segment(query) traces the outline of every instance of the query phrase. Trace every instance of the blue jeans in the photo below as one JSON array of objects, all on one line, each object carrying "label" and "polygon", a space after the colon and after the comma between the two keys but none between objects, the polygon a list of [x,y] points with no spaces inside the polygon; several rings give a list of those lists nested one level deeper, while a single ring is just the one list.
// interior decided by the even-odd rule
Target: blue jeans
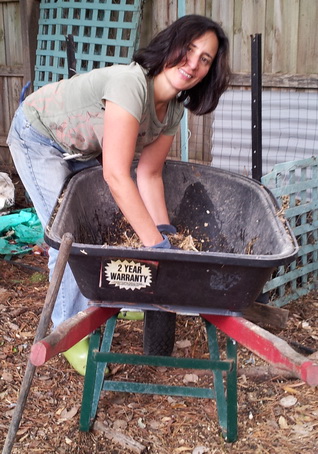
[{"label": "blue jeans", "polygon": [[[16,169],[26,190],[32,201],[35,209],[43,227],[47,224],[64,183],[69,176],[85,168],[100,165],[96,159],[83,162],[72,160],[65,161],[61,150],[55,142],[39,133],[32,127],[23,114],[22,106],[20,106],[15,113],[8,136],[7,141]],[[52,320],[54,328],[64,321],[86,308],[88,300],[81,294],[69,266],[67,264],[63,277],[52,315]],[[51,278],[58,254],[57,250],[50,248],[48,264]]]}]

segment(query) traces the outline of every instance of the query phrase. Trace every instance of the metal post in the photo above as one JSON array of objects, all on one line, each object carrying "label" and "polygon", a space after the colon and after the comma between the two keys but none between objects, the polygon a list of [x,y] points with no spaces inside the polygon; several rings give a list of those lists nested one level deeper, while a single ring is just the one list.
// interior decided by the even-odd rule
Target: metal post
[{"label": "metal post", "polygon": [[70,34],[65,37],[66,38],[67,54],[68,74],[68,78],[70,78],[74,75],[76,74],[76,66],[75,47],[74,38],[72,34]]},{"label": "metal post", "polygon": [[262,75],[261,52],[261,34],[251,35],[252,41],[251,81],[252,91],[252,136],[252,177],[260,182],[262,175]]}]

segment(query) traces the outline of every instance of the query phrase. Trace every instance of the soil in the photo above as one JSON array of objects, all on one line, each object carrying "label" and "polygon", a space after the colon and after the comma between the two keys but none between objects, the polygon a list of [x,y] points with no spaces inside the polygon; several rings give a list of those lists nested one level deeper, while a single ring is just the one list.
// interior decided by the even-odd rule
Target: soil
[{"label": "soil", "polygon": [[[79,432],[79,417],[84,379],[73,370],[62,356],[57,356],[36,371],[13,449],[14,454],[99,453],[120,454],[132,452],[159,454],[205,453],[262,454],[318,453],[318,390],[299,380],[281,373],[263,373],[269,366],[243,347],[239,345],[238,360],[238,440],[231,445],[223,439],[217,420],[214,400],[164,396],[156,396],[114,392],[104,393],[99,403],[95,427],[90,433]],[[22,381],[28,357],[48,287],[47,256],[28,254],[9,261],[0,260],[0,312],[1,316],[0,335],[0,447],[3,446]],[[284,307],[290,311],[286,328],[274,333],[290,343],[305,356],[318,351],[318,292],[313,292]],[[203,358],[207,356],[207,348],[205,328],[200,318],[177,315],[176,345],[172,355]],[[121,365],[111,369],[113,377],[127,377],[131,380],[137,380],[174,383],[178,380],[193,380],[203,384],[211,379],[207,374],[160,367],[155,368]],[[142,353],[143,321],[120,320],[117,325],[113,347],[127,353]]]}]

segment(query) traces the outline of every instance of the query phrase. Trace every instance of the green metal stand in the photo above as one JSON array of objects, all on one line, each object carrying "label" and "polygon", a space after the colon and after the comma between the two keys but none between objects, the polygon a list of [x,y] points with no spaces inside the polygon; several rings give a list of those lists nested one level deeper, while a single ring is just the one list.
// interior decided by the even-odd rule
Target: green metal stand
[{"label": "green metal stand", "polygon": [[[118,317],[114,316],[107,321],[103,336],[100,328],[91,335],[87,367],[84,385],[80,423],[80,431],[89,431],[96,415],[99,400],[102,391],[117,391],[134,393],[166,395],[216,399],[218,418],[224,439],[229,442],[234,442],[237,438],[237,351],[236,342],[227,336],[226,345],[226,360],[220,360],[220,353],[215,326],[205,320],[207,330],[210,359],[181,358],[162,356],[149,356],[115,353],[110,352],[114,333]],[[105,376],[105,369],[109,363],[153,366],[158,367],[172,367],[182,369],[212,370],[214,378],[213,385],[209,388],[176,386],[108,380]]]}]

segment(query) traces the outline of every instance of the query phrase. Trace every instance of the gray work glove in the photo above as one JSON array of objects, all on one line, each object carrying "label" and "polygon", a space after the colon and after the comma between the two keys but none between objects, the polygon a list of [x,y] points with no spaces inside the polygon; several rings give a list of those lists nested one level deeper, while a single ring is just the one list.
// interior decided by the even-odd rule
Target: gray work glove
[{"label": "gray work glove", "polygon": [[165,234],[176,234],[177,232],[177,231],[176,227],[170,224],[159,224],[161,225],[157,225],[157,229],[158,229],[160,233]]},{"label": "gray work glove", "polygon": [[159,248],[171,249],[171,245],[167,236],[163,234],[162,233],[163,239],[160,243],[154,245],[150,247],[152,248],[160,249]]}]

